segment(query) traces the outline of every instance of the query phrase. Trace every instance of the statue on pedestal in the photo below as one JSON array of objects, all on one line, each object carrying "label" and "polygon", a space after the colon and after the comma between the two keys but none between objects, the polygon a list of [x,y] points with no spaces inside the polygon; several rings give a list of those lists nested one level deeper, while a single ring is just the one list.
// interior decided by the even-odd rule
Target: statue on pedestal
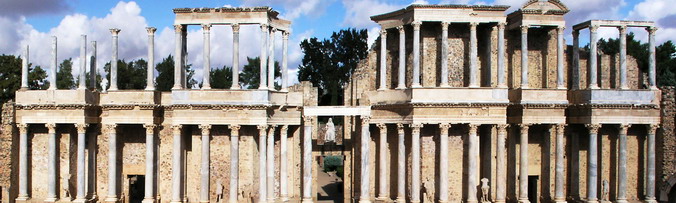
[{"label": "statue on pedestal", "polygon": [[602,182],[602,187],[601,202],[610,202],[609,199],[609,181],[606,179],[605,178]]},{"label": "statue on pedestal", "polygon": [[327,143],[331,142],[335,142],[336,135],[336,131],[335,126],[331,118],[330,117],[326,125],[325,130],[326,130],[325,135],[324,142]]},{"label": "statue on pedestal", "polygon": [[490,187],[488,184],[489,180],[486,178],[482,178],[481,181],[482,182],[481,187],[482,196],[481,197],[481,202],[484,203],[490,203],[489,199],[489,195]]},{"label": "statue on pedestal", "polygon": [[66,174],[62,179],[61,186],[62,184],[62,190],[64,193],[63,199],[67,200],[68,201],[72,200],[70,190],[70,186],[69,182],[71,175],[72,174]]}]

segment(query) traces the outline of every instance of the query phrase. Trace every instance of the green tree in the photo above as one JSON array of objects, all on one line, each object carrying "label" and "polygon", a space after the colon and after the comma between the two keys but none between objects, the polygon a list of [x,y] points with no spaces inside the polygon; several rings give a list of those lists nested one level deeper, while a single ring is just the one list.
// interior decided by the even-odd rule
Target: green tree
[{"label": "green tree", "polygon": [[[211,88],[218,89],[228,89],[231,87],[232,83],[232,68],[227,66],[223,66],[222,68],[216,69],[212,69],[210,73],[210,78]],[[202,82],[200,82],[200,87],[202,87]]]},{"label": "green tree", "polygon": [[656,67],[657,71],[656,73],[657,78],[658,86],[676,86],[676,47],[672,41],[667,41],[661,45],[656,48],[656,63],[657,61]]},{"label": "green tree", "polygon": [[14,99],[16,90],[20,89],[21,75],[21,67],[22,63],[21,58],[11,55],[6,55],[2,54],[4,55],[0,55],[0,104],[8,101]]},{"label": "green tree", "polygon": [[368,34],[366,29],[357,30],[353,28],[341,30],[333,33],[330,39],[319,40],[313,37],[302,41],[300,45],[304,55],[301,66],[299,64],[298,75],[299,81],[309,81],[319,88],[320,100],[320,105],[338,105],[342,104],[343,91],[343,87],[349,80],[359,61],[366,58],[368,49],[367,40]]},{"label": "green tree", "polygon": [[163,59],[162,62],[158,63],[154,68],[158,71],[158,75],[155,81],[155,85],[157,90],[162,91],[170,91],[173,86],[174,82],[174,60],[171,54],[169,56]]},{"label": "green tree", "polygon": [[48,88],[49,86],[49,81],[45,79],[47,78],[47,74],[45,70],[40,67],[42,66],[37,66],[34,68],[30,67],[33,64],[29,64],[29,69],[28,80],[29,89],[34,90],[43,90]]},{"label": "green tree", "polygon": [[[118,68],[117,77],[117,83],[119,89],[144,89],[146,85],[147,73],[147,62],[143,59],[137,59],[139,60],[127,62],[124,60],[118,60],[117,63]],[[109,62],[104,65],[104,69],[108,76],[110,73],[111,63]],[[110,86],[110,81],[108,87]]]},{"label": "green tree", "polygon": [[[259,87],[260,81],[260,57],[252,58],[247,57],[247,64],[243,66],[242,71],[239,76],[241,77],[239,81],[241,86],[250,89],[255,89]],[[280,68],[278,61],[275,61],[275,66],[274,64],[275,69],[274,78],[276,79],[281,77],[281,73]],[[275,81],[275,88],[279,88],[281,86]]]},{"label": "green tree", "polygon": [[56,78],[56,84],[58,89],[73,89],[76,85],[75,80],[72,74],[72,58],[68,58],[70,59],[65,59],[59,66],[58,73],[57,71]]}]

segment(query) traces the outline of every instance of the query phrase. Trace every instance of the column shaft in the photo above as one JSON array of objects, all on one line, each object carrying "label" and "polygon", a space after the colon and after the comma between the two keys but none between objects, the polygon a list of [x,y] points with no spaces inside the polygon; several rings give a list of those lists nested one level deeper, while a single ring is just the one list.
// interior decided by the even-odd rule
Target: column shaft
[{"label": "column shaft", "polygon": [[287,161],[288,157],[287,152],[287,142],[288,136],[287,138],[288,127],[287,125],[283,125],[280,130],[280,185],[280,193],[281,201],[285,202],[289,200],[288,197],[287,179],[288,175],[287,168]]},{"label": "column shaft", "polygon": [[56,86],[56,73],[57,73],[56,69],[58,68],[57,55],[57,38],[56,36],[52,36],[52,50],[51,54],[52,58],[52,66],[50,70],[49,79],[50,83],[49,90],[53,90],[57,89]]},{"label": "column shaft", "polygon": [[21,81],[21,89],[23,90],[27,90],[28,88],[28,73],[29,53],[29,45],[26,45],[23,56],[22,57],[22,62]]},{"label": "column shaft", "polygon": [[404,203],[406,199],[405,195],[406,195],[405,189],[406,185],[405,183],[406,171],[406,163],[405,142],[405,138],[404,125],[400,123],[397,124],[398,134],[398,141],[397,152],[398,150],[397,159],[398,159],[397,164],[397,172],[398,170],[397,179],[397,196],[396,201],[400,203]]},{"label": "column shaft", "polygon": [[448,79],[449,75],[448,58],[449,55],[448,50],[448,28],[450,23],[446,22],[441,22],[441,56],[439,57],[441,61],[441,72],[440,79],[441,83],[440,86],[443,87],[449,87]]},{"label": "column shaft", "polygon": [[85,35],[81,35],[80,57],[80,68],[78,72],[79,72],[78,79],[79,80],[78,89],[86,89],[86,66],[87,56],[86,58],[87,50],[86,52],[87,36]]},{"label": "column shaft", "polygon": [[378,152],[379,158],[378,156],[379,172],[378,180],[379,182],[378,199],[385,201],[385,200],[389,199],[389,194],[387,186],[388,182],[389,171],[387,169],[387,129],[387,125],[383,123],[376,124],[379,129],[380,134],[378,138],[378,146],[379,154]]},{"label": "column shaft", "polygon": [[555,201],[560,203],[565,202],[564,187],[564,153],[565,155],[564,146],[564,140],[565,124],[560,124],[556,126],[556,143],[555,178]]},{"label": "column shaft", "polygon": [[370,201],[370,145],[370,135],[369,128],[370,124],[369,122],[371,117],[363,116],[361,118],[362,123],[361,128],[361,138],[360,142],[361,146],[361,158],[360,189],[360,194],[359,203],[369,203]]},{"label": "column shaft", "polygon": [[98,199],[97,193],[96,189],[98,184],[97,181],[97,153],[96,154],[97,148],[98,132],[94,130],[88,137],[89,141],[88,142],[88,172],[87,177],[88,175],[87,182],[89,199]]},{"label": "column shaft", "polygon": [[379,78],[380,82],[378,90],[386,90],[387,88],[386,80],[387,74],[387,46],[386,42],[387,34],[387,30],[383,27],[382,26],[380,33],[380,63]]},{"label": "column shaft", "polygon": [[274,73],[275,75],[275,65],[274,67],[275,61],[275,57],[274,53],[275,47],[275,38],[276,28],[272,28],[270,29],[268,46],[269,50],[268,70],[267,74],[268,80],[267,78],[268,84],[268,89],[273,90],[275,89],[274,82],[275,84],[274,77],[275,79]]},{"label": "column shaft", "polygon": [[398,84],[397,89],[405,89],[406,87],[405,82],[406,76],[405,63],[406,65],[405,52],[406,51],[405,44],[405,30],[403,26],[398,26],[397,28],[399,32],[399,59],[398,80]]},{"label": "column shaft", "polygon": [[420,198],[421,172],[421,155],[420,131],[423,126],[422,124],[412,124],[412,145],[411,150],[412,162],[411,166],[412,170],[411,177],[412,181],[411,186],[411,202],[418,203],[416,202],[421,202]]},{"label": "column shaft", "polygon": [[143,203],[151,203],[155,202],[155,170],[156,166],[155,157],[155,141],[154,132],[156,125],[152,124],[148,124],[143,126],[146,130],[146,158],[145,181],[144,198]]},{"label": "column shaft", "polygon": [[656,203],[655,188],[656,184],[655,161],[656,154],[655,149],[655,137],[658,126],[653,124],[649,126],[647,136],[647,171],[646,192],[646,202],[651,203]]},{"label": "column shaft", "polygon": [[302,189],[302,203],[309,203],[313,202],[312,194],[312,132],[312,122],[313,118],[309,116],[304,116],[303,119],[304,123],[303,138],[303,149],[302,153],[303,165],[302,174],[303,172],[302,184],[303,188]]},{"label": "column shaft", "polygon": [[201,175],[200,196],[200,202],[209,202],[210,176],[210,133],[211,125],[200,125],[202,146],[201,156],[200,177]]},{"label": "column shaft", "polygon": [[48,129],[48,146],[49,150],[48,171],[48,187],[47,196],[44,202],[55,202],[57,199],[57,186],[56,186],[58,174],[56,169],[58,162],[58,156],[56,148],[57,148],[57,135],[55,131],[56,125],[53,123],[49,123],[45,125]]},{"label": "column shaft", "polygon": [[520,152],[519,159],[520,157],[519,166],[519,195],[518,199],[519,203],[529,203],[528,194],[528,136],[529,124],[520,124],[521,129],[520,130]]},{"label": "column shaft", "polygon": [[564,38],[563,36],[565,27],[558,27],[557,30],[557,89],[565,89],[564,78]]},{"label": "column shaft", "polygon": [[418,21],[414,21],[412,24],[413,28],[413,68],[412,87],[421,87],[420,78],[420,27],[422,23]]},{"label": "column shaft", "polygon": [[180,76],[182,88],[191,89],[192,87],[187,82],[187,71],[186,67],[187,61],[187,54],[188,56],[187,49],[187,25],[182,27],[181,36],[181,47],[182,51],[181,52],[182,54],[180,59],[181,61],[181,67],[180,72],[181,76]]},{"label": "column shaft", "polygon": [[211,89],[210,82],[210,29],[211,25],[209,24],[204,24],[203,26],[202,24],[203,38],[203,58],[204,62],[203,67],[203,84],[202,89]]},{"label": "column shaft", "polygon": [[649,27],[647,29],[649,33],[649,43],[648,47],[649,51],[649,83],[650,89],[657,89],[656,84],[656,53],[655,48],[656,44],[655,39],[655,33],[657,29],[656,27]]},{"label": "column shaft", "polygon": [[506,170],[507,166],[506,149],[506,138],[507,134],[506,129],[509,125],[503,124],[497,126],[498,130],[497,147],[496,157],[497,155],[496,165],[496,169],[497,177],[495,186],[496,188],[496,196],[495,203],[504,203],[506,200],[506,182],[507,180],[506,175],[507,171]]},{"label": "column shaft", "polygon": [[618,27],[619,33],[619,47],[620,63],[620,89],[628,89],[627,80],[627,66],[626,61],[627,53],[626,46],[627,46],[626,42],[627,32],[626,34],[627,27],[625,26],[620,26],[622,27]]},{"label": "column shaft", "polygon": [[113,29],[109,29],[112,34],[112,56],[111,60],[110,79],[110,86],[109,90],[118,90],[117,78],[118,68],[118,37],[120,30],[115,28]]},{"label": "column shaft", "polygon": [[472,22],[468,25],[470,25],[470,61],[469,80],[470,82],[469,87],[479,87],[478,72],[478,55],[477,28],[478,23],[474,22]]},{"label": "column shaft", "polygon": [[575,90],[580,89],[580,68],[579,64],[580,60],[579,53],[579,30],[573,30],[572,34],[573,36],[573,57],[572,64],[573,62],[573,67],[572,72],[573,70],[572,79],[572,85],[571,89]]},{"label": "column shaft", "polygon": [[478,155],[479,146],[477,132],[478,125],[474,124],[469,124],[469,133],[468,138],[469,142],[468,146],[469,150],[468,165],[469,166],[468,173],[468,179],[467,192],[468,190],[467,198],[467,202],[472,203],[477,201],[477,195],[478,197],[477,188],[479,176],[478,170],[478,163],[479,153]]},{"label": "column shaft", "polygon": [[[86,198],[85,187],[86,187],[85,180],[86,176],[85,165],[85,160],[86,130],[89,124],[75,124],[76,129],[78,134],[77,141],[77,164],[76,168],[77,172],[77,179],[76,198],[75,202],[85,202]],[[86,39],[84,44],[86,45]],[[83,84],[85,83],[80,83]]]},{"label": "column shaft", "polygon": [[505,88],[507,87],[506,83],[505,70],[505,41],[504,37],[505,31],[505,27],[506,23],[502,22],[498,24],[498,40],[497,44],[498,48],[498,54],[497,59],[498,67],[498,71],[497,75],[498,79],[498,87],[501,88]]},{"label": "column shaft", "polygon": [[109,146],[108,157],[108,193],[105,202],[118,202],[117,181],[117,141],[116,128],[116,124],[107,124],[105,127],[109,138],[108,142]]},{"label": "column shaft", "polygon": [[440,164],[439,171],[440,169],[439,178],[439,192],[440,190],[439,198],[439,202],[447,202],[448,200],[448,154],[448,131],[451,125],[446,123],[439,124],[440,131],[439,138],[440,146],[439,144],[440,149],[439,149],[440,157],[439,164]]},{"label": "column shaft", "polygon": [[267,49],[268,44],[267,42],[269,33],[268,26],[267,24],[262,24],[260,25],[261,31],[261,41],[260,68],[260,82],[258,90],[259,89],[267,89],[267,59],[268,47]]},{"label": "column shaft", "polygon": [[592,26],[588,29],[590,29],[590,49],[589,62],[588,60],[589,66],[589,72],[588,77],[589,79],[588,84],[588,88],[591,89],[598,89],[597,76],[597,57],[598,53],[597,48],[598,36],[597,31],[599,27],[597,26]]},{"label": "column shaft", "polygon": [[267,150],[266,146],[267,130],[267,125],[259,125],[257,127],[259,131],[259,189],[259,197],[258,195],[259,202],[266,202],[267,192],[266,166],[267,162],[266,160]]},{"label": "column shaft", "polygon": [[183,60],[182,58],[183,54],[183,50],[182,45],[183,44],[182,40],[183,25],[177,24],[178,25],[174,25],[175,33],[175,44],[174,67],[174,85],[171,89],[182,89],[184,88],[182,82],[182,70],[183,66],[182,64]]},{"label": "column shaft", "polygon": [[627,177],[627,132],[630,126],[631,125],[620,125],[619,136],[618,150],[619,152],[617,174],[618,178],[617,193],[617,203],[626,203],[627,201],[626,195]]},{"label": "column shaft", "polygon": [[240,27],[239,24],[232,24],[233,38],[233,52],[232,61],[233,61],[232,66],[232,82],[231,89],[240,89],[239,80],[239,31]]},{"label": "column shaft", "polygon": [[597,185],[598,179],[597,181],[598,159],[598,139],[597,137],[598,133],[598,129],[602,126],[599,124],[588,124],[586,125],[589,130],[589,142],[587,166],[587,202],[593,203],[598,202],[597,191]]},{"label": "column shaft", "polygon": [[267,151],[266,158],[267,164],[266,162],[267,171],[266,169],[267,185],[267,198],[268,202],[274,202],[274,175],[275,171],[274,160],[274,140],[275,130],[276,126],[272,125],[271,124],[267,138],[267,145],[266,143]]},{"label": "column shaft", "polygon": [[148,27],[146,28],[148,35],[148,54],[147,75],[147,81],[146,90],[152,91],[155,90],[154,79],[154,71],[155,67],[154,56],[154,39],[156,28],[152,27]]},{"label": "column shaft", "polygon": [[98,82],[97,81],[96,76],[97,68],[97,46],[96,41],[92,41],[91,44],[92,48],[90,60],[90,68],[89,77],[90,81],[89,83],[89,87],[91,90],[95,90],[97,86],[96,86]]},{"label": "column shaft", "polygon": [[525,89],[529,88],[528,77],[529,68],[528,51],[528,30],[529,26],[527,25],[522,25],[521,28],[521,89]]},{"label": "column shaft", "polygon": [[238,190],[239,168],[239,133],[240,125],[230,125],[231,134],[230,138],[231,142],[230,154],[231,154],[230,174],[229,197],[229,203],[234,203],[238,202]]},{"label": "column shaft", "polygon": [[17,124],[20,134],[19,147],[20,154],[19,155],[19,192],[18,196],[16,200],[19,201],[25,201],[29,199],[28,192],[28,133],[28,125],[23,123],[19,123],[21,124]]},{"label": "column shaft", "polygon": [[288,39],[290,32],[285,30],[282,34],[283,43],[282,44],[282,70],[281,91],[284,92],[288,92],[288,61],[287,57],[288,53]]},{"label": "column shaft", "polygon": [[183,140],[182,139],[182,135],[181,131],[182,125],[172,125],[173,137],[173,141],[172,164],[172,192],[171,203],[178,203],[182,202],[182,177],[181,179],[182,171],[182,144]]}]

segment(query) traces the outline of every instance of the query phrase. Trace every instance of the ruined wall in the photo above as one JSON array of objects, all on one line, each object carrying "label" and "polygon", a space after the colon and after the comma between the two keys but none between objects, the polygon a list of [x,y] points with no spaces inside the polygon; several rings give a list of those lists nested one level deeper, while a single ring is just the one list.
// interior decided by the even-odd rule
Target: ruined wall
[{"label": "ruined wall", "polygon": [[662,121],[656,137],[656,179],[657,183],[656,187],[657,197],[659,201],[674,201],[673,196],[674,194],[670,194],[676,184],[676,136],[674,135],[676,111],[676,89],[673,87],[662,87],[662,103],[661,105]]},{"label": "ruined wall", "polygon": [[18,129],[15,128],[15,109],[13,101],[8,102],[3,104],[1,109],[0,130],[0,156],[0,200],[4,203],[14,202],[18,192],[18,186],[12,183],[18,183],[18,133]]}]

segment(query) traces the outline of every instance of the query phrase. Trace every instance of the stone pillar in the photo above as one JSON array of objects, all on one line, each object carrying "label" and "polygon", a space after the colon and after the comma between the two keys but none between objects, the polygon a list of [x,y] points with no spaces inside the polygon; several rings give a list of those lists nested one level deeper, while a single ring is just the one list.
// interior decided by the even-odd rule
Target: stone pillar
[{"label": "stone pillar", "polygon": [[504,203],[506,200],[506,184],[507,178],[506,174],[507,172],[506,143],[506,139],[507,133],[506,128],[509,126],[506,124],[497,125],[498,132],[497,137],[498,135],[497,142],[497,150],[496,154],[497,158],[496,163],[496,169],[497,177],[495,186],[496,190],[496,196],[495,203]]},{"label": "stone pillar", "polygon": [[379,129],[378,146],[379,153],[378,151],[379,158],[378,156],[379,171],[378,180],[379,181],[378,196],[377,200],[384,201],[388,201],[389,197],[389,193],[387,187],[390,173],[387,169],[387,142],[387,124],[383,123],[380,123],[376,125]]},{"label": "stone pillar", "polygon": [[380,82],[378,90],[386,90],[387,88],[386,80],[387,74],[387,46],[386,42],[387,32],[386,28],[382,27],[381,26],[380,35],[380,66],[379,64],[380,69],[379,78]]},{"label": "stone pillar", "polygon": [[304,125],[303,136],[303,150],[302,155],[303,163],[303,167],[302,171],[303,175],[302,179],[303,183],[302,194],[302,203],[313,203],[312,190],[312,122],[313,118],[310,116],[303,116]]},{"label": "stone pillar", "polygon": [[145,175],[145,186],[144,193],[145,191],[143,203],[155,203],[155,170],[156,166],[155,157],[155,139],[154,132],[157,125],[151,124],[147,124],[143,126],[146,130],[146,157],[145,164],[146,162]]},{"label": "stone pillar", "polygon": [[406,195],[405,189],[406,185],[405,183],[406,171],[406,164],[405,141],[405,137],[404,124],[398,122],[397,126],[398,134],[398,141],[397,152],[398,150],[397,159],[398,159],[397,164],[398,173],[397,176],[397,196],[396,201],[400,203],[404,203],[406,199],[405,195]]},{"label": "stone pillar", "polygon": [[21,80],[21,84],[20,89],[23,90],[27,90],[28,88],[28,73],[29,53],[29,45],[26,45],[26,47],[24,51],[24,55],[22,57],[22,63]]},{"label": "stone pillar", "polygon": [[87,192],[89,196],[88,200],[89,199],[98,199],[97,192],[96,188],[98,188],[97,177],[97,152],[96,154],[97,148],[97,140],[99,132],[94,130],[94,132],[90,132],[90,134],[88,137],[89,140],[87,144],[88,144],[88,162],[87,187]]},{"label": "stone pillar", "polygon": [[239,135],[240,125],[230,125],[231,137],[230,136],[231,144],[230,152],[231,154],[230,174],[229,197],[229,203],[238,203],[238,190],[239,168]]},{"label": "stone pillar", "polygon": [[417,21],[415,21],[411,24],[413,28],[413,68],[412,87],[416,88],[417,87],[421,87],[420,78],[420,27],[422,23],[423,22]]},{"label": "stone pillar", "polygon": [[469,23],[470,29],[470,58],[469,83],[469,87],[479,87],[478,74],[478,55],[477,32],[477,28],[478,22],[471,22]]},{"label": "stone pillar", "polygon": [[520,124],[520,152],[519,159],[520,157],[519,166],[519,195],[518,199],[519,203],[529,203],[528,194],[528,132],[530,124]]},{"label": "stone pillar", "polygon": [[468,138],[469,142],[468,151],[469,149],[468,167],[469,165],[468,174],[468,185],[467,192],[468,190],[467,201],[469,203],[476,203],[478,194],[477,189],[479,177],[478,169],[479,147],[479,139],[477,135],[477,128],[480,126],[476,124],[469,124],[469,134]]},{"label": "stone pillar", "polygon": [[648,27],[647,30],[649,34],[649,43],[648,47],[649,51],[649,73],[648,71],[649,79],[649,83],[650,89],[657,89],[656,84],[656,55],[655,48],[656,44],[655,39],[655,32],[657,31],[657,27]]},{"label": "stone pillar", "polygon": [[588,88],[591,89],[599,89],[597,81],[597,57],[598,53],[597,49],[598,37],[597,31],[599,27],[600,26],[592,26],[588,29],[590,29],[590,43],[589,62],[588,60],[589,68],[589,72],[588,77],[589,79],[588,84]]},{"label": "stone pillar", "polygon": [[270,124],[269,128],[269,132],[267,137],[267,141],[266,148],[267,146],[266,155],[266,162],[267,160],[266,167],[267,168],[266,173],[267,188],[266,190],[267,198],[268,202],[273,202],[275,201],[274,194],[274,182],[275,180],[274,175],[275,171],[274,162],[274,140],[275,130],[276,126]]},{"label": "stone pillar", "polygon": [[48,168],[48,188],[46,197],[45,202],[56,202],[58,193],[56,184],[58,175],[56,168],[58,163],[58,156],[56,148],[57,148],[57,135],[55,131],[57,126],[53,123],[48,123],[45,125],[48,129],[48,146],[49,150],[48,155],[49,153]]},{"label": "stone pillar", "polygon": [[188,55],[187,50],[188,52],[187,45],[187,29],[188,25],[182,27],[181,36],[181,40],[182,54],[180,59],[181,61],[181,70],[180,72],[181,76],[180,76],[182,87],[187,89],[191,89],[192,87],[187,82],[187,71],[186,67]]},{"label": "stone pillar", "polygon": [[267,125],[258,125],[257,128],[259,131],[259,187],[259,197],[258,195],[259,202],[266,202],[267,193],[266,164],[266,159],[267,151],[266,145],[267,129]]},{"label": "stone pillar", "polygon": [[277,29],[272,27],[270,30],[269,35],[268,47],[269,49],[268,70],[267,74],[268,80],[268,89],[273,90],[275,90],[274,81],[275,75],[274,77],[275,71],[275,65],[274,67],[275,61],[275,57],[274,53],[275,47],[275,34]]},{"label": "stone pillar", "polygon": [[447,202],[448,200],[448,141],[448,131],[451,125],[447,123],[439,123],[440,132],[439,137],[440,147],[439,151],[440,155],[439,162],[440,166],[439,167],[440,172],[439,175],[439,202]]},{"label": "stone pillar", "polygon": [[92,48],[90,62],[90,69],[89,76],[90,80],[89,87],[91,90],[95,90],[96,89],[97,79],[96,81],[97,63],[97,48],[96,41],[92,41],[91,44]]},{"label": "stone pillar", "polygon": [[[288,177],[287,166],[287,161],[288,157],[287,152],[287,139],[288,125],[283,125],[280,130],[280,179],[280,184],[279,182],[280,188],[280,197],[282,202],[287,202],[289,199],[288,194],[287,181]],[[284,32],[287,33],[289,32]]]},{"label": "stone pillar", "polygon": [[497,55],[498,71],[497,75],[498,83],[498,87],[501,88],[507,88],[506,82],[505,71],[506,71],[505,64],[505,38],[504,38],[506,22],[501,22],[499,23],[498,24],[498,56]]},{"label": "stone pillar", "polygon": [[182,79],[183,59],[182,60],[183,52],[183,46],[182,48],[183,40],[183,33],[182,35],[183,29],[183,25],[179,24],[175,25],[174,24],[175,34],[175,44],[174,67],[174,85],[171,90],[183,89]]},{"label": "stone pillar", "polygon": [[620,126],[619,135],[618,152],[619,150],[618,156],[618,160],[617,175],[618,179],[617,190],[617,203],[627,203],[626,193],[627,179],[627,132],[631,125],[623,124]]},{"label": "stone pillar", "polygon": [[261,32],[261,44],[260,65],[260,80],[259,89],[263,90],[267,89],[267,55],[268,51],[267,47],[268,45],[267,43],[269,31],[268,26],[267,24],[260,24]]},{"label": "stone pillar", "polygon": [[20,133],[19,148],[19,190],[18,196],[16,199],[17,202],[25,202],[29,200],[28,189],[28,130],[28,125],[24,123],[18,123],[17,127]]},{"label": "stone pillar", "polygon": [[232,67],[232,82],[231,89],[240,89],[239,80],[239,69],[240,71],[239,64],[239,37],[240,25],[236,23],[231,26],[233,34],[233,46]]},{"label": "stone pillar", "polygon": [[[656,184],[655,161],[656,154],[655,149],[655,139],[656,131],[659,126],[655,124],[651,124],[648,129],[647,136],[647,179],[645,187],[646,195],[646,203],[656,203],[655,188]],[[654,41],[654,34],[651,40]]]},{"label": "stone pillar", "polygon": [[580,60],[579,53],[579,30],[573,30],[572,34],[573,36],[573,57],[572,64],[573,62],[573,67],[572,72],[573,70],[572,79],[572,85],[571,89],[575,90],[580,89],[580,68],[579,64]]},{"label": "stone pillar", "polygon": [[440,58],[441,66],[441,74],[440,78],[441,83],[440,86],[443,87],[449,87],[448,80],[449,75],[448,58],[448,28],[450,23],[448,22],[441,22],[441,54]]},{"label": "stone pillar", "polygon": [[155,89],[154,80],[154,71],[155,67],[154,56],[154,39],[155,33],[157,29],[154,27],[148,27],[146,28],[148,35],[148,53],[147,74],[147,84],[145,90],[152,91],[156,90]]},{"label": "stone pillar", "polygon": [[210,31],[211,25],[209,24],[204,24],[202,25],[203,37],[203,58],[204,62],[203,67],[203,84],[202,89],[211,89],[210,82]]},{"label": "stone pillar", "polygon": [[117,124],[105,124],[105,130],[107,133],[109,138],[108,165],[108,192],[107,196],[104,201],[110,203],[115,203],[119,200],[117,188],[117,141],[116,128]]},{"label": "stone pillar", "polygon": [[399,59],[398,80],[398,85],[396,89],[405,89],[406,87],[405,83],[406,75],[406,71],[405,66],[406,62],[405,53],[406,50],[405,45],[405,30],[403,26],[398,26],[397,28],[399,32]]},{"label": "stone pillar", "polygon": [[598,133],[598,129],[602,126],[599,124],[585,124],[589,131],[589,145],[587,159],[588,157],[587,164],[587,202],[592,203],[598,203],[597,190],[597,185],[598,181],[597,176],[598,165],[597,167],[598,159],[598,141],[597,137]]},{"label": "stone pillar", "polygon": [[[76,126],[78,136],[77,139],[77,164],[76,168],[77,172],[77,180],[76,197],[75,201],[80,203],[87,202],[85,189],[86,185],[85,181],[86,177],[85,164],[85,155],[86,135],[86,131],[89,124],[79,123],[74,125]],[[86,39],[84,43],[86,47]],[[84,82],[80,83],[84,85]],[[87,88],[86,87],[81,88]]]},{"label": "stone pillar", "polygon": [[173,140],[172,163],[172,196],[170,202],[173,203],[182,203],[182,183],[183,181],[181,176],[183,167],[182,166],[182,141],[183,143],[182,134],[182,125],[171,125],[173,136]]},{"label": "stone pillar", "polygon": [[201,138],[202,144],[201,159],[200,174],[201,178],[200,191],[200,196],[199,198],[200,202],[204,202],[209,203],[210,175],[210,133],[211,125],[206,124],[198,126],[201,130]]},{"label": "stone pillar", "polygon": [[[564,153],[565,155],[564,146],[564,135],[566,124],[558,124],[556,127],[556,143],[555,178],[555,203],[562,203],[566,202],[566,198],[564,194]],[[561,31],[563,30],[558,30]]]},{"label": "stone pillar", "polygon": [[52,36],[52,53],[51,51],[52,59],[52,66],[50,70],[49,77],[50,75],[49,79],[50,85],[48,89],[51,90],[56,90],[56,73],[57,73],[56,69],[58,68],[57,55],[57,38],[56,36]]},{"label": "stone pillar", "polygon": [[563,38],[565,26],[559,26],[561,27],[557,27],[557,89],[566,89],[564,82],[564,36]]},{"label": "stone pillar", "polygon": [[115,28],[109,30],[112,34],[112,52],[110,76],[110,86],[109,90],[118,90],[117,77],[117,73],[118,49],[118,38],[119,32],[122,30]]},{"label": "stone pillar", "polygon": [[359,203],[370,203],[370,159],[370,149],[369,145],[370,141],[370,133],[369,129],[370,123],[370,116],[361,116],[361,138],[360,142],[361,146],[361,158],[360,189],[360,194]]},{"label": "stone pillar", "polygon": [[412,124],[412,145],[411,150],[412,162],[411,166],[412,170],[411,177],[412,181],[411,186],[411,202],[416,203],[421,202],[420,198],[421,172],[421,154],[420,131],[424,124]]},{"label": "stone pillar", "polygon": [[619,52],[620,58],[619,56],[620,66],[620,89],[629,89],[627,83],[627,64],[626,66],[627,48],[626,39],[627,35],[626,30],[627,32],[627,26],[620,26],[619,28],[618,26],[619,34]]},{"label": "stone pillar", "polygon": [[528,30],[529,26],[527,25],[523,25],[520,27],[521,31],[521,89],[527,89],[529,88],[528,77],[529,66],[528,53]]},{"label": "stone pillar", "polygon": [[284,92],[288,92],[288,61],[287,57],[288,53],[288,38],[291,32],[287,31],[283,31],[282,34],[283,43],[282,44],[282,70],[281,91]]},{"label": "stone pillar", "polygon": [[80,66],[78,78],[79,82],[78,87],[78,89],[86,89],[86,61],[87,61],[86,57],[87,51],[86,52],[87,36],[85,35],[81,35],[80,57]]}]

